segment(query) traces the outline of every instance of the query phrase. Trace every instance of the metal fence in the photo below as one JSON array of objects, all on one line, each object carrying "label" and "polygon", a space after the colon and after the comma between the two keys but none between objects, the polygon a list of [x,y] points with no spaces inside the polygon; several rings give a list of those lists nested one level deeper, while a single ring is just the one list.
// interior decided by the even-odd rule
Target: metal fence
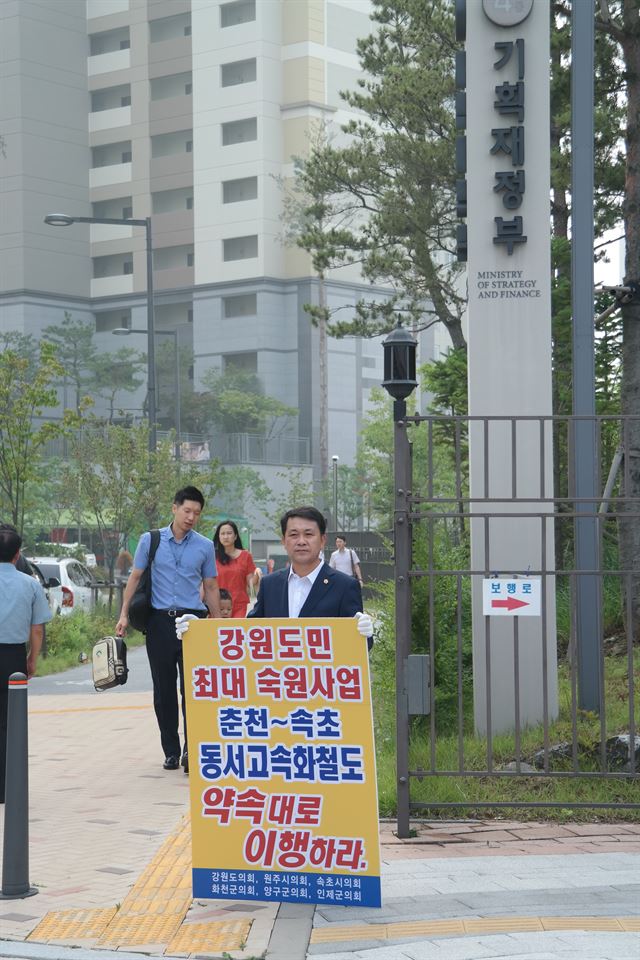
[{"label": "metal fence", "polygon": [[[640,809],[631,788],[640,778],[640,745],[637,689],[640,661],[640,500],[633,486],[640,417],[406,417],[395,422],[395,540],[398,812],[398,834],[408,836],[410,814],[433,808],[572,807]],[[505,574],[514,579],[535,579],[540,583],[541,611],[537,622],[515,615],[504,619],[482,614],[482,582]],[[573,471],[576,432],[589,426],[595,444],[598,498],[576,498]],[[536,561],[524,568],[505,567],[504,557],[526,536],[538,543]],[[577,566],[576,540],[587,523],[594,534],[593,566]],[[610,797],[590,799],[583,786],[590,781],[615,781]],[[501,799],[482,799],[478,785],[488,779],[506,784]],[[596,617],[586,623],[580,605],[585,586],[596,598]],[[598,700],[596,709],[585,709],[582,691],[595,681]],[[558,794],[558,781],[580,781],[580,788]],[[441,791],[442,778],[453,778],[453,789]],[[518,799],[518,787],[526,787],[527,799]],[[588,646],[589,634],[596,637],[595,649]],[[626,553],[621,550],[621,535],[626,536]]]}]

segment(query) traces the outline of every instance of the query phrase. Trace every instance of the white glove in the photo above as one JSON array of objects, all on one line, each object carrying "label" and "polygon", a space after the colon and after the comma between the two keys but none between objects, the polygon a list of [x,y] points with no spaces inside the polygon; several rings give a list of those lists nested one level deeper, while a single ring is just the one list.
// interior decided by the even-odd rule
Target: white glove
[{"label": "white glove", "polygon": [[178,639],[182,639],[189,628],[189,624],[192,620],[199,619],[195,614],[188,613],[181,616],[175,620],[175,628]]},{"label": "white glove", "polygon": [[357,629],[360,634],[366,638],[372,636],[374,632],[374,625],[371,616],[365,613],[359,612],[354,615],[357,620]]}]

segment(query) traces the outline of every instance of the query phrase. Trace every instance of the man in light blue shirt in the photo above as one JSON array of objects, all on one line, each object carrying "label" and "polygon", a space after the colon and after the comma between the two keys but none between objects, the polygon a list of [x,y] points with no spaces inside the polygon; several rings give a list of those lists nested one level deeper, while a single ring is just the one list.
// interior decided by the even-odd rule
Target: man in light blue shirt
[{"label": "man in light blue shirt", "polygon": [[37,660],[42,644],[44,623],[51,620],[51,613],[43,589],[35,579],[17,570],[16,564],[20,555],[22,540],[15,527],[8,524],[0,524],[0,802],[4,803],[7,732],[8,680],[12,673],[20,672],[32,677],[35,673]]},{"label": "man in light blue shirt", "polygon": [[[151,565],[151,616],[147,625],[146,642],[154,689],[154,706],[165,757],[163,767],[169,770],[178,769],[181,764],[188,773],[188,764],[182,642],[175,633],[175,619],[188,612],[199,617],[220,617],[217,575],[212,541],[197,533],[195,528],[204,506],[204,496],[195,486],[189,486],[177,491],[172,507],[174,521],[168,526],[160,529],[160,541]],[[117,636],[123,636],[127,629],[129,605],[149,561],[151,535],[149,531],[140,538],[134,557],[133,566],[123,596],[123,603],[116,629]],[[178,727],[179,715],[176,681],[179,675],[184,735],[184,747],[181,758]]]}]

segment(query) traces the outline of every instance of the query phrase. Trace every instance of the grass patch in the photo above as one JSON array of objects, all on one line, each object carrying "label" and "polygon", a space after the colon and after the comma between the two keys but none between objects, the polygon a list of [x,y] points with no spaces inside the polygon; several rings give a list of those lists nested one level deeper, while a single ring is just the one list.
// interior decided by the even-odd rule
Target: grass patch
[{"label": "grass patch", "polygon": [[[90,660],[94,643],[103,637],[114,634],[115,626],[114,615],[110,614],[106,606],[100,606],[92,613],[78,610],[69,616],[56,615],[46,626],[47,655],[38,657],[36,676],[44,676],[57,673],[78,665],[83,652]],[[129,649],[144,643],[144,636],[136,631],[131,631],[126,640]]]},{"label": "grass patch", "polygon": [[[409,750],[411,771],[425,771],[423,779],[411,778],[411,801],[433,805],[448,802],[469,804],[468,808],[437,809],[435,805],[419,814],[447,818],[473,815],[473,804],[506,802],[541,803],[638,803],[638,781],[619,776],[607,779],[584,776],[578,778],[544,776],[542,772],[530,775],[479,775],[488,769],[488,744],[485,738],[474,736],[469,727],[473,717],[466,715],[462,741],[449,731],[437,736],[432,750],[428,717],[412,720]],[[597,715],[578,711],[575,730],[578,747],[577,767],[581,775],[599,771],[601,760],[598,748],[601,739],[629,731],[628,663],[626,656],[605,657],[605,715],[603,725]],[[388,696],[374,699],[380,815],[389,817],[396,815],[395,710],[393,699]],[[578,809],[561,806],[553,808],[477,808],[481,817],[506,816],[520,819],[587,820],[599,819],[637,821],[638,811],[622,809]],[[549,726],[548,745],[571,742],[573,738],[571,679],[567,663],[559,667],[559,719]],[[516,759],[515,737],[510,734],[493,737],[491,748],[491,768],[498,770]],[[521,731],[519,760],[533,765],[534,755],[544,747],[544,729],[539,725]],[[549,770],[554,773],[573,771],[572,757],[550,759]],[[634,676],[640,675],[640,649],[634,652]],[[446,775],[459,769],[478,772],[478,776]],[[640,706],[636,697],[636,730],[640,730]]]}]

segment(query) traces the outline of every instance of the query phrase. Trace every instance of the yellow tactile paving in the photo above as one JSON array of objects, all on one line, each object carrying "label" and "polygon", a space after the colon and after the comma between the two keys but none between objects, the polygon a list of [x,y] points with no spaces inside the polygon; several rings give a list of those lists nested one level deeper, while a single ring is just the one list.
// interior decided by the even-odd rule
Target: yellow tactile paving
[{"label": "yellow tactile paving", "polygon": [[168,943],[175,935],[183,919],[179,914],[147,917],[129,915],[124,917],[119,914],[114,921],[110,924],[99,940],[99,946],[128,946],[148,944]]},{"label": "yellow tactile paving", "polygon": [[544,930],[549,931],[567,929],[574,929],[594,931],[621,931],[622,927],[616,918],[598,917],[575,917],[571,918],[543,917],[541,921]]},{"label": "yellow tactile paving", "polygon": [[390,940],[411,937],[428,938],[434,936],[451,936],[478,935],[505,932],[528,932],[558,930],[619,931],[640,931],[640,918],[580,917],[485,917],[484,918],[423,921],[414,921],[380,924],[365,924],[350,926],[325,926],[313,929],[311,937],[311,943],[323,943],[354,940]]},{"label": "yellow tactile paving", "polygon": [[239,921],[183,924],[175,937],[167,947],[167,953],[195,953],[236,950],[242,949],[248,936],[251,926],[251,921],[246,920]]},{"label": "yellow tactile paving", "polygon": [[99,939],[117,911],[117,906],[108,908],[77,910],[68,910],[47,913],[26,939],[34,941],[40,941],[76,939],[80,940],[91,939]]},{"label": "yellow tactile paving", "polygon": [[176,830],[164,843],[142,873],[119,907],[91,910],[67,910],[48,913],[27,939],[35,941],[95,940],[99,946],[124,948],[152,944],[165,945],[168,953],[223,952],[242,948],[251,930],[252,921],[247,919],[181,925],[191,905],[191,834],[189,817],[184,817]]},{"label": "yellow tactile paving", "polygon": [[528,918],[524,917],[490,917],[492,918],[469,919],[463,921],[465,934],[496,932],[528,932],[541,931],[543,928],[540,918],[532,917]]}]

